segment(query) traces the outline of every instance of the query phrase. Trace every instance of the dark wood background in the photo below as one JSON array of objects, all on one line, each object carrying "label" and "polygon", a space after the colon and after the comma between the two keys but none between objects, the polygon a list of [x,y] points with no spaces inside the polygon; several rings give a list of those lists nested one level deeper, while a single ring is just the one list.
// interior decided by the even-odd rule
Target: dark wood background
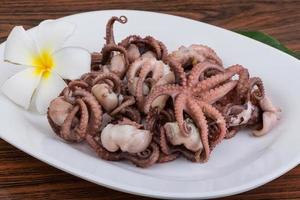
[{"label": "dark wood background", "polygon": [[[27,28],[35,26],[42,20],[52,18],[56,18],[76,13],[95,10],[112,9],[131,9],[146,10],[167,13],[187,17],[230,29],[260,30],[272,35],[278,39],[290,48],[299,51],[300,47],[300,0],[280,1],[240,1],[232,0],[208,1],[186,0],[167,1],[109,0],[82,0],[78,1],[66,0],[0,0],[0,42],[4,41],[12,28],[16,25],[23,25]],[[148,199],[111,190],[85,181],[65,173],[29,156],[0,139],[0,200],[27,199],[51,199],[55,200],[62,199],[109,199],[113,200],[120,199]],[[300,199],[300,165],[283,176],[263,186],[243,194],[233,196],[224,199]]]}]

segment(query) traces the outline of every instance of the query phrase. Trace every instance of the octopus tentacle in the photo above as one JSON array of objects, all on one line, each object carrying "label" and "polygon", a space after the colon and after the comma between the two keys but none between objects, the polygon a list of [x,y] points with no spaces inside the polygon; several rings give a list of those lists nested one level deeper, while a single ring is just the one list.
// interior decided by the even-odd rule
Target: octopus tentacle
[{"label": "octopus tentacle", "polygon": [[80,108],[80,112],[81,114],[78,127],[76,127],[76,131],[78,132],[78,136],[79,134],[81,138],[85,137],[87,127],[88,127],[89,116],[87,107],[83,100],[81,99],[76,100],[78,103]]},{"label": "octopus tentacle", "polygon": [[68,87],[65,87],[61,93],[61,94],[64,98],[65,101],[71,104],[75,104],[75,100],[76,100],[74,96],[71,94],[73,94],[72,90]]},{"label": "octopus tentacle", "polygon": [[149,167],[150,166],[157,162],[157,161],[159,157],[159,150],[158,146],[154,143],[152,142],[149,147],[144,151],[147,151],[147,156],[141,156],[143,157],[136,155],[134,156],[130,154],[126,153],[121,154],[123,158],[124,158],[130,161],[137,166],[143,168]]},{"label": "octopus tentacle", "polygon": [[145,100],[144,107],[144,112],[147,113],[148,113],[151,107],[152,102],[158,97],[162,95],[167,95],[173,97],[174,97],[183,90],[185,89],[174,84],[170,84],[168,85],[164,85],[153,88],[153,89],[150,93]]},{"label": "octopus tentacle", "polygon": [[102,111],[101,107],[95,97],[90,93],[86,91],[81,89],[78,89],[74,91],[74,96],[81,96],[84,102],[88,105],[89,105],[90,114],[90,118],[88,128],[87,134],[95,135],[99,130],[101,126],[102,118]]},{"label": "octopus tentacle", "polygon": [[141,36],[132,35],[130,36],[129,36],[120,42],[119,45],[127,49],[131,44],[135,44],[138,46],[140,46],[139,50],[141,54],[143,54],[148,50],[153,51],[157,59],[166,61],[167,50],[166,46],[160,41],[157,40],[151,36],[148,36],[144,38],[139,37]]},{"label": "octopus tentacle", "polygon": [[180,153],[178,152],[174,152],[176,153],[170,154],[168,155],[161,152],[160,154],[157,162],[160,163],[164,163],[173,161],[177,159],[180,155]]},{"label": "octopus tentacle", "polygon": [[93,81],[93,85],[95,85],[102,82],[106,80],[109,80],[113,82],[114,84],[114,88],[116,92],[116,93],[120,93],[121,89],[121,83],[122,85],[120,78],[116,75],[113,73],[100,73],[102,74],[98,74],[97,77],[95,77]]},{"label": "octopus tentacle", "polygon": [[200,53],[200,52],[211,61],[221,66],[222,66],[222,60],[221,60],[213,49],[205,45],[191,45],[190,48],[192,48]]},{"label": "octopus tentacle", "polygon": [[162,57],[161,52],[162,54],[161,49],[161,47],[159,42],[151,36],[148,36],[144,38],[145,43],[152,47],[157,57],[157,59],[161,59]]},{"label": "octopus tentacle", "polygon": [[127,37],[121,41],[118,45],[123,47],[127,49],[128,48],[130,44],[135,43],[136,43],[136,42],[141,40],[141,37],[136,35],[131,35]]},{"label": "octopus tentacle", "polygon": [[211,141],[210,146],[211,144],[211,149],[215,147],[216,145],[222,141],[226,134],[227,130],[226,126],[226,122],[222,114],[215,108],[213,106],[206,103],[202,102],[199,101],[198,103],[202,109],[205,114],[206,115],[213,119],[216,123],[218,127],[219,131],[218,137],[213,141]]},{"label": "octopus tentacle", "polygon": [[[265,96],[265,91],[264,86],[262,80],[258,77],[253,77],[249,79],[249,87],[248,96],[248,100],[250,100],[250,95],[253,94],[253,96],[254,96],[256,100],[260,100],[264,98]],[[258,87],[258,91],[252,93],[252,89],[256,86]]]},{"label": "octopus tentacle", "polygon": [[114,51],[117,51],[120,52],[123,56],[124,54],[125,64],[127,67],[129,63],[126,49],[124,47],[116,45],[117,44],[109,44],[105,45],[102,49],[101,54],[102,52],[102,59],[101,64],[106,64],[111,57],[111,53]]},{"label": "octopus tentacle", "polygon": [[202,152],[200,157],[198,158],[200,159],[195,161],[200,162],[204,162],[208,160],[210,152],[210,150],[208,138],[208,126],[207,121],[202,111],[199,107],[198,102],[194,100],[188,99],[187,103],[187,107],[189,110],[188,114],[192,117],[193,120],[199,130],[202,143],[202,144],[204,148],[204,152]]},{"label": "octopus tentacle", "polygon": [[214,69],[218,71],[223,72],[224,70],[224,68],[218,65],[207,62],[202,62],[204,63],[199,63],[193,66],[188,77],[187,84],[188,82],[188,86],[192,86],[196,85],[199,81],[199,79],[203,73],[207,70],[212,69]]},{"label": "octopus tentacle", "polygon": [[120,112],[121,116],[124,117],[129,118],[129,119],[138,123],[142,122],[141,121],[141,115],[139,111],[135,108],[131,107],[127,107],[123,108]]},{"label": "octopus tentacle", "polygon": [[161,60],[165,63],[167,63],[168,52],[167,48],[164,43],[163,44],[160,40],[159,43],[161,50]]},{"label": "octopus tentacle", "polygon": [[131,96],[125,97],[123,102],[109,114],[112,116],[113,116],[119,113],[124,109],[134,104],[135,104],[135,100],[134,97]]},{"label": "octopus tentacle", "polygon": [[[84,135],[83,129],[87,127],[82,127],[83,125],[82,121],[79,126],[81,128],[75,127],[77,128],[72,129],[72,123],[76,117],[76,115],[80,108],[78,107],[80,106],[75,106],[66,118],[61,128],[61,130],[59,136],[66,140],[66,141],[73,142],[79,142],[83,140],[84,139],[83,135]],[[87,117],[86,115],[85,117]],[[84,121],[86,121],[85,119]]]},{"label": "octopus tentacle", "polygon": [[105,40],[106,38],[106,44],[115,44],[113,29],[113,26],[115,22],[116,21],[121,22],[119,23],[123,24],[127,23],[127,17],[123,16],[117,17],[116,16],[112,17],[107,23],[106,28],[106,35]]},{"label": "octopus tentacle", "polygon": [[68,85],[68,87],[71,91],[72,90],[78,87],[85,89],[89,88],[89,84],[82,80],[75,80],[71,81]]},{"label": "octopus tentacle", "polygon": [[205,92],[200,95],[200,98],[201,100],[210,104],[212,104],[217,101],[223,97],[229,92],[233,89],[235,88],[238,83],[237,81],[230,81],[218,87]]},{"label": "octopus tentacle", "polygon": [[137,100],[141,107],[144,100],[143,87],[143,85],[147,76],[152,72],[152,80],[154,81],[158,81],[163,75],[163,68],[162,68],[158,65],[154,64],[154,65],[147,64],[149,65],[144,65],[141,70],[139,74],[139,77],[137,83],[136,90],[135,94],[136,93]]},{"label": "octopus tentacle", "polygon": [[178,80],[179,85],[185,86],[187,85],[187,81],[186,76],[184,70],[184,69],[181,64],[176,62],[169,59],[168,62],[169,65],[171,69],[174,73],[175,75],[175,79]]},{"label": "octopus tentacle", "polygon": [[171,110],[161,110],[161,112],[158,108],[154,108],[152,109],[151,109],[146,118],[146,129],[149,130],[154,133],[158,133],[162,130],[160,130],[161,126],[165,124],[167,122],[175,121],[175,119],[174,112]]},{"label": "octopus tentacle", "polygon": [[90,147],[96,152],[99,157],[105,160],[112,161],[118,161],[122,159],[122,157],[120,153],[118,152],[110,152],[108,151],[102,146],[100,136],[96,136],[88,135],[86,136],[86,140]]},{"label": "octopus tentacle", "polygon": [[174,102],[174,108],[175,118],[178,124],[179,129],[182,134],[188,136],[190,131],[187,126],[185,121],[184,120],[184,111],[188,110],[187,109],[186,106],[186,102],[187,96],[186,98],[185,94],[179,94],[176,98]]},{"label": "octopus tentacle", "polygon": [[240,73],[240,72],[243,68],[240,67],[240,66],[234,65],[236,66],[232,66],[226,69],[224,73],[219,74],[215,75],[196,84],[193,90],[194,93],[200,93],[203,91],[205,91],[211,89],[216,86],[222,83],[231,79],[235,74]]},{"label": "octopus tentacle", "polygon": [[102,73],[103,72],[95,71],[91,71],[93,72],[86,73],[81,76],[80,79],[81,80],[87,83],[88,85],[93,86],[93,81],[98,75]]},{"label": "octopus tentacle", "polygon": [[105,160],[111,161],[115,161],[124,160],[124,159],[128,160],[137,166],[144,168],[148,167],[156,163],[159,157],[159,150],[158,146],[154,143],[151,143],[148,148],[146,153],[147,155],[142,156],[138,154],[130,154],[126,152],[110,152],[105,149],[102,145],[100,139],[100,137],[96,136],[96,137],[88,135],[86,139],[86,140],[91,147],[98,155],[100,157]]},{"label": "octopus tentacle", "polygon": [[171,154],[170,148],[167,141],[165,130],[163,127],[160,127],[159,138],[159,143],[161,150],[163,153],[168,155]]},{"label": "octopus tentacle", "polygon": [[249,89],[249,74],[248,70],[240,65],[235,65],[230,67],[226,70],[231,71],[235,71],[239,76],[239,78],[236,90],[238,94],[239,95],[237,95],[239,99],[245,99],[247,97],[247,93]]},{"label": "octopus tentacle", "polygon": [[137,60],[131,64],[127,72],[126,76],[129,83],[132,83],[134,78],[138,74],[142,67],[145,63],[149,62],[149,59],[145,58],[141,58]]}]

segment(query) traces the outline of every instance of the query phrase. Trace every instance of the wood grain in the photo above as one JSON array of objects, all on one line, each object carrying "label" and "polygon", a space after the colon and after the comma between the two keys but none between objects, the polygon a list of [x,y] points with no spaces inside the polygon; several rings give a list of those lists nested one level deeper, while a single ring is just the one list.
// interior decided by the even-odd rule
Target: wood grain
[{"label": "wood grain", "polygon": [[[126,0],[122,1],[112,0],[104,0],[100,1],[93,0],[79,1],[67,0],[20,0],[16,1],[10,0],[0,0],[0,42],[5,40],[10,30],[16,25],[23,25],[27,28],[34,26],[44,19],[55,18],[86,11],[110,9],[131,9],[146,10],[167,13],[182,16],[216,25],[229,29],[260,30],[272,35],[277,38],[291,49],[300,51],[300,1],[296,0],[282,1],[269,1],[265,0],[257,1],[216,0],[210,1],[183,0],[164,1]],[[0,140],[0,200],[47,199],[110,199],[114,200],[119,199],[125,200],[130,199],[149,199],[111,190],[85,181],[56,169],[18,150],[2,140]],[[261,187],[245,193],[226,198],[227,199],[300,199],[300,165],[283,176]]]}]

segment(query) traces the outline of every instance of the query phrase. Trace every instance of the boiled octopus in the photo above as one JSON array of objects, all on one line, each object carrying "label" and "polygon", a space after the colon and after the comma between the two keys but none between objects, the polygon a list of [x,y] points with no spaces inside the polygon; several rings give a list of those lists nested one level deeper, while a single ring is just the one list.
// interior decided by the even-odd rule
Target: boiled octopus
[{"label": "boiled octopus", "polygon": [[223,62],[212,48],[201,44],[193,44],[189,46],[182,46],[170,53],[162,42],[151,36],[142,37],[137,35],[130,35],[117,43],[115,40],[113,28],[116,22],[124,25],[129,20],[124,16],[118,17],[114,16],[107,21],[105,36],[105,43],[99,52],[92,53],[91,72],[82,75],[78,80],[65,80],[68,86],[50,104],[47,115],[49,123],[54,132],[65,141],[75,143],[87,143],[94,152],[102,159],[109,161],[128,161],[139,167],[145,168],[157,163],[163,163],[172,161],[182,157],[193,162],[202,163],[208,161],[214,148],[225,139],[233,138],[242,128],[251,128],[253,136],[262,136],[269,132],[279,122],[281,110],[273,104],[270,98],[266,94],[263,82],[260,77],[251,77],[247,68],[241,65],[237,64],[224,68]]}]

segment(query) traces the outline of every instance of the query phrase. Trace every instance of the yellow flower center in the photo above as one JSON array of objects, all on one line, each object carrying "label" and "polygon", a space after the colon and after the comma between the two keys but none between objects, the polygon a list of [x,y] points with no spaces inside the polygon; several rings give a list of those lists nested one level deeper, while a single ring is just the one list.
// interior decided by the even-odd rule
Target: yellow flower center
[{"label": "yellow flower center", "polygon": [[37,75],[42,76],[42,78],[47,78],[49,77],[54,66],[54,60],[50,52],[51,51],[43,50],[40,54],[33,57],[32,60],[32,65],[36,67],[34,74]]}]

